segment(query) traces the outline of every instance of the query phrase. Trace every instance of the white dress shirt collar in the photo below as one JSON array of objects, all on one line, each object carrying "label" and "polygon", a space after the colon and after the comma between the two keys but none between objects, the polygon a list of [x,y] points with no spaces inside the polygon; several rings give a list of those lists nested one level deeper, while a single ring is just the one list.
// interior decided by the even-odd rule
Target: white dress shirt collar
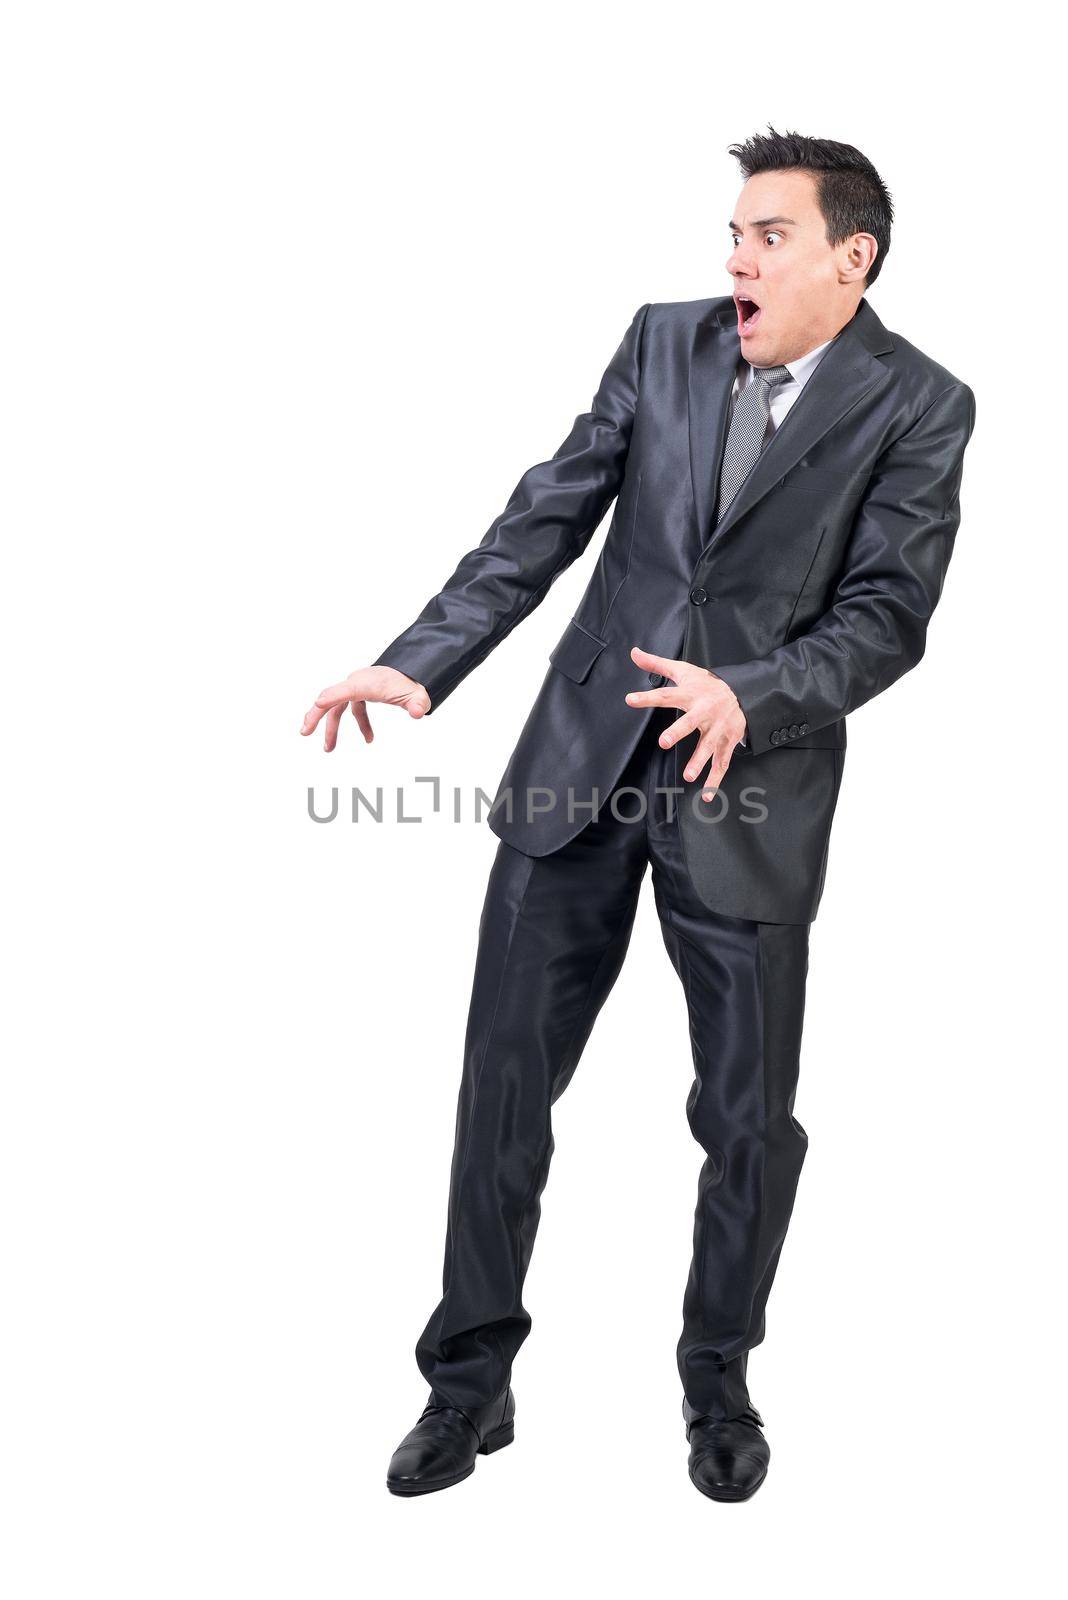
[{"label": "white dress shirt collar", "polygon": [[[833,338],[821,344],[794,361],[784,363],[796,386],[787,391],[794,396],[804,385],[815,369],[823,355],[833,342]],[[746,385],[751,381],[753,372],[752,365],[743,359],[742,373]]]},{"label": "white dress shirt collar", "polygon": [[815,369],[823,355],[834,339],[825,342],[796,360],[791,362],[784,363],[796,383],[802,387]]}]

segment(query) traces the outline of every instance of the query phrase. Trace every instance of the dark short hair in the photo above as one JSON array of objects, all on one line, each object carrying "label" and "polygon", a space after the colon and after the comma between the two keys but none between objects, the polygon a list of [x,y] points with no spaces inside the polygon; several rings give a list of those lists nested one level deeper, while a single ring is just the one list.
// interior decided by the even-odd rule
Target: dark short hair
[{"label": "dark short hair", "polygon": [[833,247],[860,231],[872,234],[878,243],[878,252],[864,283],[868,286],[877,278],[890,245],[893,210],[890,194],[872,163],[854,146],[826,139],[807,137],[794,132],[777,133],[769,122],[767,134],[756,134],[741,144],[730,145],[727,153],[737,158],[746,181],[755,174],[768,171],[801,170],[811,173],[816,181],[818,203],[825,221],[827,242]]}]

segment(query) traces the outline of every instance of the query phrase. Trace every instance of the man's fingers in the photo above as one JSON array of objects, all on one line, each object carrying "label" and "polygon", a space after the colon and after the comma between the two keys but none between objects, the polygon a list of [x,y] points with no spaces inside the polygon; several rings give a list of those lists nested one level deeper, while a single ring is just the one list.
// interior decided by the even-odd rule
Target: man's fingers
[{"label": "man's fingers", "polygon": [[351,700],[353,693],[353,685],[347,681],[325,688],[316,698],[315,705],[323,711],[328,710],[339,703]]},{"label": "man's fingers", "polygon": [[721,740],[717,746],[711,768],[702,788],[702,798],[709,801],[713,800],[722,782],[730,763],[736,743],[729,738]]},{"label": "man's fingers", "polygon": [[323,717],[337,707],[339,716],[343,714],[346,705],[351,697],[351,687],[347,684],[337,684],[321,692],[317,697],[312,707],[306,714],[301,730],[302,734],[309,734],[315,731]]},{"label": "man's fingers", "polygon": [[388,703],[405,709],[413,719],[420,719],[431,710],[430,694],[420,685],[406,690],[403,678],[398,682],[399,675],[384,668],[377,678],[366,673],[354,674],[347,680],[324,689],[306,714],[300,730],[303,735],[312,734],[323,718],[327,718],[325,749],[335,748],[340,720],[349,705],[366,743],[372,742],[374,736],[367,710],[368,703]]},{"label": "man's fingers", "polygon": [[699,741],[695,749],[685,765],[683,773],[685,781],[692,782],[697,780],[707,764],[712,760],[716,752],[716,741],[712,735],[705,733]]},{"label": "man's fingers", "polygon": [[637,665],[645,670],[659,673],[676,681],[678,677],[678,669],[686,664],[659,656],[643,650],[639,647],[633,647],[630,653],[632,659]]},{"label": "man's fingers", "polygon": [[316,703],[305,715],[300,731],[302,735],[307,736],[314,732],[322,718],[326,713],[326,707],[321,708]]},{"label": "man's fingers", "polygon": [[662,748],[670,749],[682,739],[696,730],[698,724],[693,714],[688,712],[675,720],[659,737],[659,743]]},{"label": "man's fingers", "polygon": [[682,692],[677,686],[630,692],[625,697],[628,704],[635,707],[652,706],[670,706],[682,709],[684,702],[680,697]]},{"label": "man's fingers", "polygon": [[365,741],[369,743],[373,741],[374,734],[366,707],[366,702],[359,700],[351,702],[352,713],[357,722]]},{"label": "man's fingers", "polygon": [[326,714],[324,726],[324,749],[328,752],[332,751],[336,746],[339,725],[345,709],[345,704],[333,706]]}]

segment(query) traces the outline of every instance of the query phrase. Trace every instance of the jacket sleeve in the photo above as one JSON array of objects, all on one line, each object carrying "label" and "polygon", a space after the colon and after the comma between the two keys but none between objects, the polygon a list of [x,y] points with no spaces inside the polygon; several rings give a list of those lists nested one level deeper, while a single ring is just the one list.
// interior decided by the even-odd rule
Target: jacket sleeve
[{"label": "jacket sleeve", "polygon": [[439,593],[429,600],[415,621],[384,650],[374,664],[392,666],[426,687],[433,709],[541,602],[554,580],[582,553],[622,482],[637,401],[643,332],[649,304],[639,308],[602,378],[590,410],[577,417],[568,436],[551,459],[531,467],[518,482],[508,502],[479,545],[464,556]]},{"label": "jacket sleeve", "polygon": [[878,694],[918,663],[925,649],[927,627],[941,593],[960,518],[959,498],[964,452],[975,422],[975,399],[970,387],[957,383],[939,394],[913,425],[884,451],[874,470],[854,526],[842,574],[831,605],[810,631],[760,658],[712,669],[733,689],[746,716],[752,749],[757,754],[837,721]]}]

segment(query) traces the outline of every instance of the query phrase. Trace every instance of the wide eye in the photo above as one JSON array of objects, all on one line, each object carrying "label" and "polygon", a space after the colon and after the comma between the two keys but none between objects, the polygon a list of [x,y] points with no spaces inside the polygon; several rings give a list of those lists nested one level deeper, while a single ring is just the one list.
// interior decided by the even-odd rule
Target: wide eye
[{"label": "wide eye", "polygon": [[772,239],[782,239],[783,235],[779,232],[772,230],[765,234],[765,241]]}]

